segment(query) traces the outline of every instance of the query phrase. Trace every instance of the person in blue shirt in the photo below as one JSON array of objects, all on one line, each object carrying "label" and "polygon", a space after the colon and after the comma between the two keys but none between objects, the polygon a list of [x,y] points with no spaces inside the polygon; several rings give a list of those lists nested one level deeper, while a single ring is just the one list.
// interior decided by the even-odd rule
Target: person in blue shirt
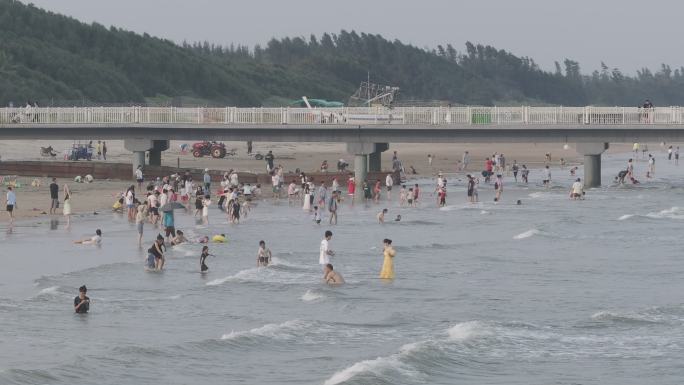
[{"label": "person in blue shirt", "polygon": [[7,211],[10,218],[10,223],[13,223],[14,219],[13,211],[16,206],[16,195],[13,190],[14,189],[10,186],[9,185],[8,190],[6,196],[6,211]]},{"label": "person in blue shirt", "polygon": [[203,177],[204,189],[205,194],[210,194],[211,177],[209,173],[209,169],[207,168],[205,168]]},{"label": "person in blue shirt", "polygon": [[171,237],[171,236],[175,237],[176,236],[175,225],[174,215],[173,211],[167,211],[163,213],[162,225],[164,226],[165,230],[165,234],[167,239]]}]

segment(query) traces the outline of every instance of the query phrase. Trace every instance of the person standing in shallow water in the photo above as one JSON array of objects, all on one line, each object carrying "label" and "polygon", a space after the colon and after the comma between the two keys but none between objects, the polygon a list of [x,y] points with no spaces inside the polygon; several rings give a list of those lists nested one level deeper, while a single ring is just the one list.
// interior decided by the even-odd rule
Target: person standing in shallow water
[{"label": "person standing in shallow water", "polygon": [[200,269],[202,273],[205,273],[208,269],[208,267],[205,262],[207,258],[209,255],[209,250],[208,246],[203,246],[202,251],[200,257]]},{"label": "person standing in shallow water", "polygon": [[79,295],[75,297],[74,302],[74,309],[75,313],[82,314],[87,314],[89,310],[90,298],[86,295],[87,289],[85,285],[84,285],[79,288]]},{"label": "person standing in shallow water", "polygon": [[396,253],[392,246],[391,247],[392,241],[389,239],[383,239],[383,253],[384,257],[382,269],[380,275],[380,279],[394,279],[395,276],[393,264],[393,258],[395,257]]}]

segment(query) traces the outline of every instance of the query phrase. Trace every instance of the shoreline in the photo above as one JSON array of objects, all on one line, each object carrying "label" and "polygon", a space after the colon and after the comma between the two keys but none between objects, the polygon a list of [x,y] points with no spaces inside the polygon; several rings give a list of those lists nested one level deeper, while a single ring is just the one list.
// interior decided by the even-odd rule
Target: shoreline
[{"label": "shoreline", "polygon": [[[25,219],[65,217],[61,214],[64,184],[68,184],[72,193],[72,216],[83,215],[90,215],[94,212],[109,213],[117,195],[135,181],[130,180],[96,180],[92,183],[74,183],[73,178],[57,178],[60,189],[60,214],[48,215],[50,202],[48,189],[49,181],[47,177],[18,176],[18,177],[26,187],[18,191],[18,207],[15,213],[15,223]],[[419,170],[417,175],[406,174],[408,179],[432,178],[440,171],[458,181],[467,173],[480,173],[485,158],[491,149],[503,149],[506,156],[509,170],[505,173],[506,178],[511,176],[510,166],[515,158],[523,151],[528,151],[523,161],[518,161],[518,165],[526,164],[530,170],[540,170],[544,164],[544,153],[530,153],[530,145],[495,145],[459,145],[455,147],[468,148],[471,153],[471,163],[468,172],[456,170],[459,161],[450,162],[450,159],[460,158],[462,153],[454,148],[454,155],[446,155],[441,152],[436,153],[432,167],[427,167],[427,152],[422,148],[402,149],[402,146],[393,147],[383,154],[383,163],[386,167],[391,164],[392,151],[396,149],[405,167],[409,168],[414,162],[422,161],[425,167],[415,167]],[[295,160],[305,160],[309,166],[305,171],[309,174],[311,163],[315,165],[316,159],[322,157],[335,160],[330,152],[305,153],[306,148],[299,148],[295,145],[291,149],[296,156],[292,156],[286,152],[281,159],[287,171],[294,167],[289,162]],[[192,165],[194,169],[201,164],[214,167],[223,163],[222,168],[227,171],[234,163],[225,164],[225,160],[218,160],[202,158],[188,160],[182,165]],[[582,158],[576,154],[574,150],[570,149],[561,153],[567,156],[565,169],[582,164]],[[621,145],[610,149],[607,154],[631,154],[631,146]],[[551,170],[560,170],[559,159],[552,154]],[[249,163],[252,169],[263,166],[264,162],[251,159]],[[9,224],[9,219],[6,212],[0,214],[0,224]],[[30,182],[34,179],[38,179],[42,182],[39,188],[30,187]],[[659,145],[652,153],[662,150]],[[335,163],[329,161],[331,168],[335,167]],[[333,172],[325,175],[330,176],[339,174]],[[316,173],[316,177],[320,179],[322,174]],[[219,179],[214,179],[212,183],[217,184]],[[220,172],[215,168],[215,175]],[[269,181],[263,185],[271,185]],[[3,192],[7,190],[3,184]],[[0,170],[3,164],[0,160]],[[555,148],[561,148],[560,144]]]}]

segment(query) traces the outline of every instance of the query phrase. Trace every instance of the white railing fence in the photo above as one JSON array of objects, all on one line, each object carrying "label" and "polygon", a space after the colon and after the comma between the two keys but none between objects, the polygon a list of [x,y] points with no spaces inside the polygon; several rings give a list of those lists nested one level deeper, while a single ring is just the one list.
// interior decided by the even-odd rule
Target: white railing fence
[{"label": "white railing fence", "polygon": [[448,125],[589,125],[642,125],[646,124],[673,125],[684,124],[684,110],[679,106],[648,109],[633,107],[477,107],[400,107],[392,109],[380,107],[333,108],[325,109],[289,108],[238,108],[234,107],[214,108],[136,107],[10,108],[0,108],[0,124],[32,124],[101,125],[158,124],[213,125],[321,125],[329,124],[344,125]]}]

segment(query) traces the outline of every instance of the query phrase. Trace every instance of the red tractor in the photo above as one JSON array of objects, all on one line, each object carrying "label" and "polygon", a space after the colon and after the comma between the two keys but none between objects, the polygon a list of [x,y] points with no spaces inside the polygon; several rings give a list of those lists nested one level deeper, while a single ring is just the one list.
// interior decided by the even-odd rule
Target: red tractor
[{"label": "red tractor", "polygon": [[226,155],[226,151],[225,144],[215,142],[204,141],[192,144],[192,152],[193,156],[197,158],[210,155],[214,158],[224,158]]}]

